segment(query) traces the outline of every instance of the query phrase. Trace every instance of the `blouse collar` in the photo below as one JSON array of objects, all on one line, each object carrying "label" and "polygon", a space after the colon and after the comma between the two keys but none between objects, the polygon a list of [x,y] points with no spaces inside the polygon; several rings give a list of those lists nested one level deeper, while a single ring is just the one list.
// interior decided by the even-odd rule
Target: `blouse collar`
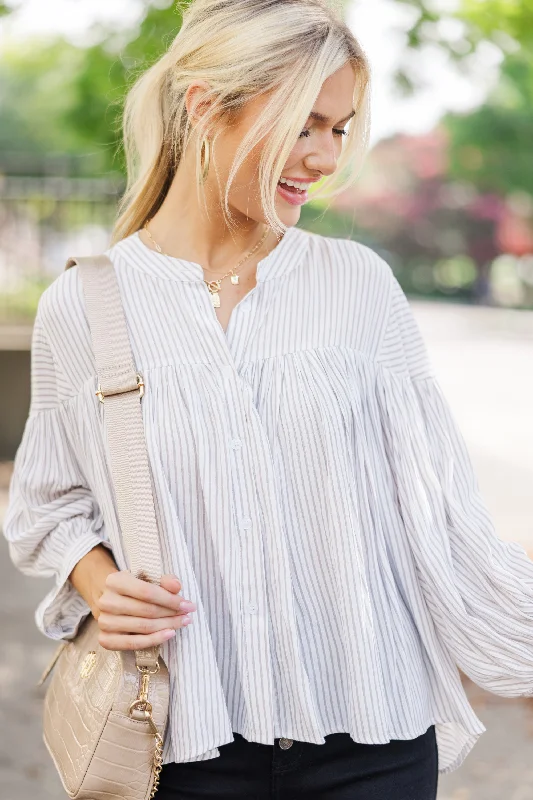
[{"label": "blouse collar", "polygon": [[[192,282],[204,280],[204,274],[202,266],[195,262],[162,254],[152,249],[142,241],[137,231],[115,244],[106,254],[110,255],[115,250],[122,255],[126,262],[136,269],[151,275],[171,280],[179,280]],[[280,277],[294,268],[302,259],[307,249],[308,243],[308,236],[304,230],[293,226],[288,228],[283,237],[264,259],[258,262],[256,270],[256,282],[262,282]]]}]

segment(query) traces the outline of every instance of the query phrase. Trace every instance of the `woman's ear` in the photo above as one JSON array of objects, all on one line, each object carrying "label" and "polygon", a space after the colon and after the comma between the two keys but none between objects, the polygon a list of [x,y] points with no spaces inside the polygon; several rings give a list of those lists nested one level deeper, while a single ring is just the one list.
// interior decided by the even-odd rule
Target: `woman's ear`
[{"label": "woman's ear", "polygon": [[189,86],[185,93],[185,103],[188,115],[192,126],[194,127],[199,123],[205,112],[212,102],[212,99],[205,98],[205,94],[211,87],[206,81],[198,80],[194,80]]}]

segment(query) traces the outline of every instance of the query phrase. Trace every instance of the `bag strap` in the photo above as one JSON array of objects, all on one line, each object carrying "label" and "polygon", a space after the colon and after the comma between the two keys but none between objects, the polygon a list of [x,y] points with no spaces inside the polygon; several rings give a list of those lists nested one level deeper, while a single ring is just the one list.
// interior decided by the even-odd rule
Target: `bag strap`
[{"label": "bag strap", "polygon": [[[132,573],[136,577],[159,585],[162,572],[160,545],[154,503],[154,496],[140,401],[145,389],[143,380],[135,366],[115,268],[111,260],[106,255],[69,257],[64,270],[78,266],[83,288],[99,384],[97,394],[104,407],[104,424],[109,452],[110,468],[127,562]],[[137,667],[157,668],[159,646],[135,652]]]}]

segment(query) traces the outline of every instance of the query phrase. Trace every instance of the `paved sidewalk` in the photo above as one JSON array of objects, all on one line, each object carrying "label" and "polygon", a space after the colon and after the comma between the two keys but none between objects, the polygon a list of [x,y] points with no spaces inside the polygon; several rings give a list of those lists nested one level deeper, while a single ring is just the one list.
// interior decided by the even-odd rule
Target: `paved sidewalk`
[{"label": "paved sidewalk", "polygon": [[[533,554],[533,313],[412,303],[439,378],[469,446],[483,492],[502,539],[519,541]],[[4,641],[0,666],[0,800],[61,800],[65,797],[41,738],[41,707],[43,691],[34,686],[56,644],[38,634],[33,621],[34,609],[52,582],[25,577],[16,571],[8,559],[6,541],[0,536],[0,624]],[[487,730],[460,769],[440,779],[439,800],[531,800],[533,796],[533,700],[505,699],[486,693],[465,679],[469,698]],[[0,465],[0,525],[11,465]]]}]

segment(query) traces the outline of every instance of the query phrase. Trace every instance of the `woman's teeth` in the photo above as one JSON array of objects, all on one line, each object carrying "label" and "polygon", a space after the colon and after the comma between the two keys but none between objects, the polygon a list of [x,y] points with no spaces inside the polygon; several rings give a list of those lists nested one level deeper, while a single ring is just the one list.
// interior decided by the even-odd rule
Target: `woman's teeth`
[{"label": "woman's teeth", "polygon": [[279,182],[280,184],[284,185],[287,189],[301,193],[308,188],[306,184],[299,183],[288,179],[281,178]]}]

